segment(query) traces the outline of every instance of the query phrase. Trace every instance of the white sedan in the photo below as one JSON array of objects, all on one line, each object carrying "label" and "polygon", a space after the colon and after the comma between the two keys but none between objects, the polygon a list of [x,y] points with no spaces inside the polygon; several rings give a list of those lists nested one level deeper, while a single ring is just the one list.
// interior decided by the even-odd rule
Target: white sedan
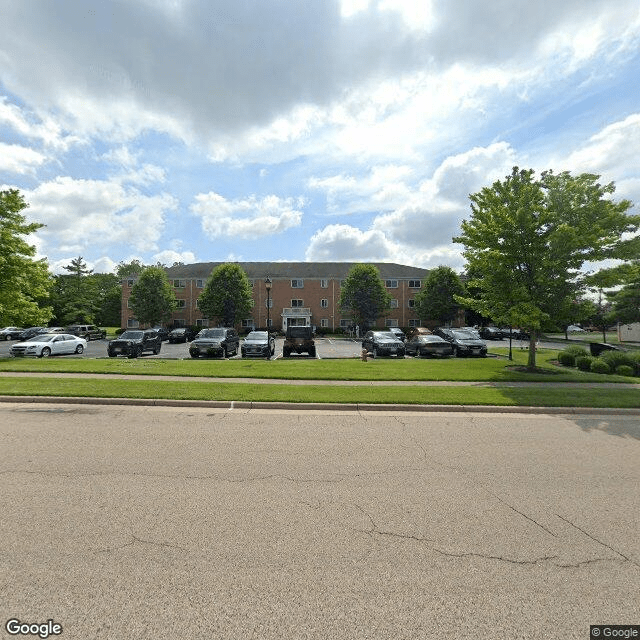
[{"label": "white sedan", "polygon": [[70,334],[57,334],[39,334],[28,340],[13,345],[10,351],[11,356],[27,356],[48,357],[52,355],[75,354],[82,354],[87,345],[87,340]]}]

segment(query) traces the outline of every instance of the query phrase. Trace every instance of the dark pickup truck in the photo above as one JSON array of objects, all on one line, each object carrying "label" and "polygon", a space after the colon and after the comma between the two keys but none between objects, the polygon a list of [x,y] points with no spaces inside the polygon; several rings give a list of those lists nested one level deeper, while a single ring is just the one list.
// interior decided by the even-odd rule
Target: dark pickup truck
[{"label": "dark pickup truck", "polygon": [[294,352],[298,354],[305,353],[312,357],[316,357],[316,350],[313,330],[311,326],[295,326],[287,328],[283,349],[283,357],[288,357]]}]

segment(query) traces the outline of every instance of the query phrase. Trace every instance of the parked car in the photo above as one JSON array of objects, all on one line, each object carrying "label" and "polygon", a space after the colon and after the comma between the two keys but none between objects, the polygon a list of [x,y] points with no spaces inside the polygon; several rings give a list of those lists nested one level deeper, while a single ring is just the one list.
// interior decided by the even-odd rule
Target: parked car
[{"label": "parked car", "polygon": [[106,330],[100,328],[94,325],[88,324],[78,324],[74,325],[67,326],[67,332],[71,334],[85,339],[89,341],[93,339],[102,339],[106,338]]},{"label": "parked car", "polygon": [[52,355],[75,354],[82,354],[87,344],[86,340],[70,334],[64,334],[57,333],[53,334],[38,334],[24,341],[16,343],[11,347],[10,356],[25,356],[48,357]]},{"label": "parked car", "polygon": [[403,342],[396,337],[393,333],[386,331],[368,331],[365,335],[362,342],[362,348],[373,354],[374,357],[385,355],[394,355],[400,358],[404,358],[405,354],[405,346]]},{"label": "parked car", "polygon": [[293,351],[298,354],[306,353],[311,357],[316,357],[316,349],[313,330],[312,326],[291,326],[287,328],[283,345],[283,357],[289,357]]},{"label": "parked car", "polygon": [[493,326],[487,326],[481,328],[479,332],[479,338],[486,340],[503,340],[504,336],[503,330],[497,327]]},{"label": "parked car", "polygon": [[505,328],[507,329],[502,329],[503,335],[506,339],[519,340],[527,340],[530,338],[530,334],[525,331],[518,328]]},{"label": "parked car", "polygon": [[169,332],[168,339],[169,343],[185,343],[190,341],[194,339],[195,335],[192,329],[185,327],[179,327]]},{"label": "parked car", "polygon": [[245,338],[241,347],[241,353],[242,357],[255,356],[259,356],[269,358],[275,354],[275,338],[266,331],[251,331]]},{"label": "parked car", "polygon": [[453,346],[443,338],[439,336],[431,334],[432,335],[417,335],[405,343],[406,354],[417,356],[438,356],[443,357],[453,355],[454,351]]},{"label": "parked car", "polygon": [[163,327],[153,327],[153,330],[157,332],[162,342],[163,341],[167,341],[169,336],[169,330]]},{"label": "parked car", "polygon": [[435,334],[443,338],[451,344],[454,350],[454,355],[459,357],[475,355],[477,356],[486,357],[487,353],[487,345],[483,340],[479,339],[469,332],[461,329],[439,328],[433,330]]},{"label": "parked car", "polygon": [[25,330],[19,327],[5,327],[0,330],[0,339],[5,340],[13,340],[18,338],[20,334]]},{"label": "parked car", "polygon": [[201,356],[220,356],[225,359],[228,355],[234,355],[238,353],[239,349],[239,338],[235,329],[231,328],[212,328],[208,329],[203,329],[191,343],[189,349],[190,357],[197,358]]},{"label": "parked car", "polygon": [[407,339],[405,333],[398,327],[391,327],[387,330],[392,333],[400,340],[404,343]]},{"label": "parked car", "polygon": [[577,325],[569,325],[566,329],[567,334],[568,333],[581,333],[585,332],[585,329]]},{"label": "parked car", "polygon": [[108,357],[115,357],[119,355],[124,355],[130,358],[136,358],[141,356],[146,352],[150,352],[156,355],[160,353],[162,342],[157,332],[152,329],[140,330],[142,329],[127,329],[117,338],[109,341],[107,348]]},{"label": "parked car", "polygon": [[38,334],[47,333],[48,329],[45,327],[41,327],[30,327],[22,331],[18,337],[19,341],[23,341],[33,337]]}]

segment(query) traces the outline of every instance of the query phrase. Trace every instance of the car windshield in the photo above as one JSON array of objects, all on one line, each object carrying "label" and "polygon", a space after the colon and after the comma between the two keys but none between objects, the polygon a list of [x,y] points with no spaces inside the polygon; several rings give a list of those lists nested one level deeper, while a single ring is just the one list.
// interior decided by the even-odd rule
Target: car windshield
[{"label": "car windshield", "polygon": [[209,330],[204,330],[199,334],[199,338],[224,338],[224,330],[220,329],[207,329]]},{"label": "car windshield", "polygon": [[126,331],[121,334],[120,338],[123,339],[138,339],[142,338],[144,332],[140,331]]},{"label": "car windshield", "polygon": [[246,338],[248,340],[266,340],[267,338],[267,332],[263,332],[253,331],[248,334]]},{"label": "car windshield", "polygon": [[175,329],[170,333],[177,334],[183,333],[187,330],[183,328],[178,328],[180,329]]},{"label": "car windshield", "polygon": [[56,336],[48,334],[41,334],[33,337],[26,341],[27,342],[48,342],[54,339]]},{"label": "car windshield", "polygon": [[422,335],[418,337],[419,341],[424,343],[433,342],[441,342],[444,340],[443,339],[437,336],[433,335]]},{"label": "car windshield", "polygon": [[380,339],[389,340],[397,340],[397,338],[393,333],[389,332],[375,332],[373,336]]},{"label": "car windshield", "polygon": [[470,332],[469,331],[459,330],[454,330],[452,333],[456,338],[464,340],[475,340],[476,336]]}]

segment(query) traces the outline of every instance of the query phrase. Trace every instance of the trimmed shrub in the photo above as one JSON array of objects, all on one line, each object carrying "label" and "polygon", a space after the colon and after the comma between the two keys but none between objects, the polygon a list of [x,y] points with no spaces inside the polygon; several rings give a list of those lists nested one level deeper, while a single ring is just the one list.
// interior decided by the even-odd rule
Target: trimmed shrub
[{"label": "trimmed shrub", "polygon": [[614,371],[618,366],[623,365],[631,367],[633,370],[634,363],[633,359],[628,353],[620,351],[611,350],[603,352],[600,356],[610,367]]},{"label": "trimmed shrub", "polygon": [[633,376],[634,374],[634,368],[628,365],[622,364],[617,366],[615,370],[616,374],[624,376]]},{"label": "trimmed shrub", "polygon": [[594,358],[591,356],[580,356],[575,359],[576,366],[579,370],[584,371],[591,371],[591,364]]},{"label": "trimmed shrub", "polygon": [[582,347],[578,346],[570,346],[562,350],[558,355],[558,360],[562,365],[571,367],[576,366],[576,360],[578,357],[587,356],[589,355],[587,351]]},{"label": "trimmed shrub", "polygon": [[595,373],[606,374],[610,373],[611,371],[609,364],[600,358],[594,358],[591,364],[591,371]]},{"label": "trimmed shrub", "polygon": [[560,364],[571,367],[575,366],[576,355],[563,351],[558,354],[558,360]]},{"label": "trimmed shrub", "polygon": [[631,359],[632,359],[634,371],[634,375],[639,376],[640,376],[640,351],[634,351],[634,352],[630,354]]}]

